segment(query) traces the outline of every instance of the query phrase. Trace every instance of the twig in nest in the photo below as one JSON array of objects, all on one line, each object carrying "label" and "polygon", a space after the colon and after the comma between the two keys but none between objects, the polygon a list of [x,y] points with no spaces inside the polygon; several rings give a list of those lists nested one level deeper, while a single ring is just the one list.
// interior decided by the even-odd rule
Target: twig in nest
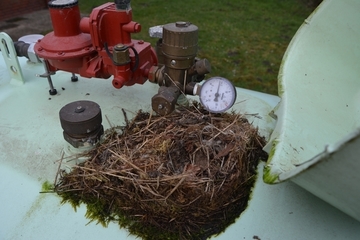
[{"label": "twig in nest", "polygon": [[185,179],[185,177],[182,177],[178,183],[169,193],[165,198],[166,201],[172,193],[174,193],[175,190],[182,184]]},{"label": "twig in nest", "polygon": [[59,173],[60,171],[60,167],[61,167],[65,152],[63,151],[61,156],[59,165],[57,171],[56,176],[55,174],[54,187],[56,185],[58,178]]}]

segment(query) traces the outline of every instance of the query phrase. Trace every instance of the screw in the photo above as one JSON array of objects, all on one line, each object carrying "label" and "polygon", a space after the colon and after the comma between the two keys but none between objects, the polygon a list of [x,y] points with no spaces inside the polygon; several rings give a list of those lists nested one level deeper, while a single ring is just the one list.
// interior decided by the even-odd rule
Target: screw
[{"label": "screw", "polygon": [[50,95],[56,95],[57,94],[57,90],[53,88],[54,89],[50,89],[49,92]]},{"label": "screw", "polygon": [[77,106],[75,110],[75,113],[80,113],[84,111],[86,109],[81,106]]},{"label": "screw", "polygon": [[71,81],[73,82],[77,82],[78,81],[78,77],[73,73],[72,74]]}]

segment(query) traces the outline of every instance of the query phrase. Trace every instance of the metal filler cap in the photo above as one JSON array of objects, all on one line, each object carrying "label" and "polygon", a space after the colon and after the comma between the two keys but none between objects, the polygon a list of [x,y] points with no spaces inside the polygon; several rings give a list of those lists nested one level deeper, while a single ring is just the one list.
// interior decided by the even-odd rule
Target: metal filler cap
[{"label": "metal filler cap", "polygon": [[83,146],[88,146],[95,145],[99,141],[101,136],[104,132],[102,124],[102,119],[100,106],[95,102],[83,100],[84,101],[77,101],[70,103],[66,105],[61,109],[59,113],[60,121],[63,130],[64,139],[76,148]]},{"label": "metal filler cap", "polygon": [[48,6],[51,8],[63,8],[70,7],[78,5],[78,0],[52,0],[48,2]]}]

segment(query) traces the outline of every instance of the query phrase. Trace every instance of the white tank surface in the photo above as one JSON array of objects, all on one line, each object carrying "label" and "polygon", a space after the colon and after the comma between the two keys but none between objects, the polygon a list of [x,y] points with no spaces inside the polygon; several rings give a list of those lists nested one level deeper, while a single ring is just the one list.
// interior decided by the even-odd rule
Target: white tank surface
[{"label": "white tank surface", "polygon": [[277,118],[277,123],[266,148],[270,155],[264,171],[264,181],[268,183],[277,183],[290,179],[298,184],[356,219],[360,221],[360,174],[360,79],[360,2],[356,0],[346,0],[342,1],[326,0],[305,21],[292,40],[284,56],[278,79],[279,94],[281,101],[274,111]]}]

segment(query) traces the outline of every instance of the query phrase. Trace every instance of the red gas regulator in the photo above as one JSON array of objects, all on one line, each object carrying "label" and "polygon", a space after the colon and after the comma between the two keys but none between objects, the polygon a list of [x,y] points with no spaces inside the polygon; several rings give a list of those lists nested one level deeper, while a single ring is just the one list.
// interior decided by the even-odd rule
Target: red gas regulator
[{"label": "red gas regulator", "polygon": [[152,66],[157,65],[157,59],[156,54],[149,43],[139,40],[135,40],[131,39],[131,33],[136,33],[141,31],[141,24],[132,21],[132,10],[128,4],[124,4],[106,3],[98,7],[94,8],[89,17],[81,18],[77,0],[53,0],[48,3],[52,23],[54,31],[48,34],[38,41],[34,48],[37,55],[41,58],[48,62],[49,71],[54,71],[61,70],[79,74],[84,77],[108,78],[114,76],[112,83],[115,88],[120,88],[126,85],[132,85],[136,83],[142,84],[147,80],[149,71]]},{"label": "red gas regulator", "polygon": [[[32,48],[37,57],[44,63],[46,72],[40,76],[48,79],[50,87],[49,93],[55,96],[56,92],[52,84],[51,76],[60,70],[72,73],[72,82],[77,80],[76,74],[89,78],[93,77],[106,79],[113,76],[112,85],[116,88],[134,85],[135,83],[142,84],[148,80],[161,86],[158,93],[152,99],[152,107],[158,114],[166,115],[172,112],[180,95],[185,94],[195,95],[200,93],[200,87],[197,83],[203,80],[206,74],[211,71],[211,66],[207,59],[200,59],[196,57],[198,49],[198,27],[188,22],[180,21],[156,27],[150,29],[150,36],[159,38],[154,51],[150,43],[139,40],[132,39],[131,34],[140,32],[142,27],[139,23],[132,21],[132,11],[129,0],[116,0],[112,3],[106,3],[93,9],[89,17],[81,17],[77,0],[51,0],[48,4],[53,27],[53,31],[41,38]],[[19,56],[27,56],[28,44],[21,42],[16,42],[15,47]],[[218,90],[212,93],[219,95],[219,86],[223,86],[221,79],[214,79]],[[217,108],[219,98],[214,95],[213,106]],[[232,106],[233,102],[225,102],[226,109]],[[209,109],[218,113],[218,109]],[[236,96],[233,92],[232,96]]]}]

